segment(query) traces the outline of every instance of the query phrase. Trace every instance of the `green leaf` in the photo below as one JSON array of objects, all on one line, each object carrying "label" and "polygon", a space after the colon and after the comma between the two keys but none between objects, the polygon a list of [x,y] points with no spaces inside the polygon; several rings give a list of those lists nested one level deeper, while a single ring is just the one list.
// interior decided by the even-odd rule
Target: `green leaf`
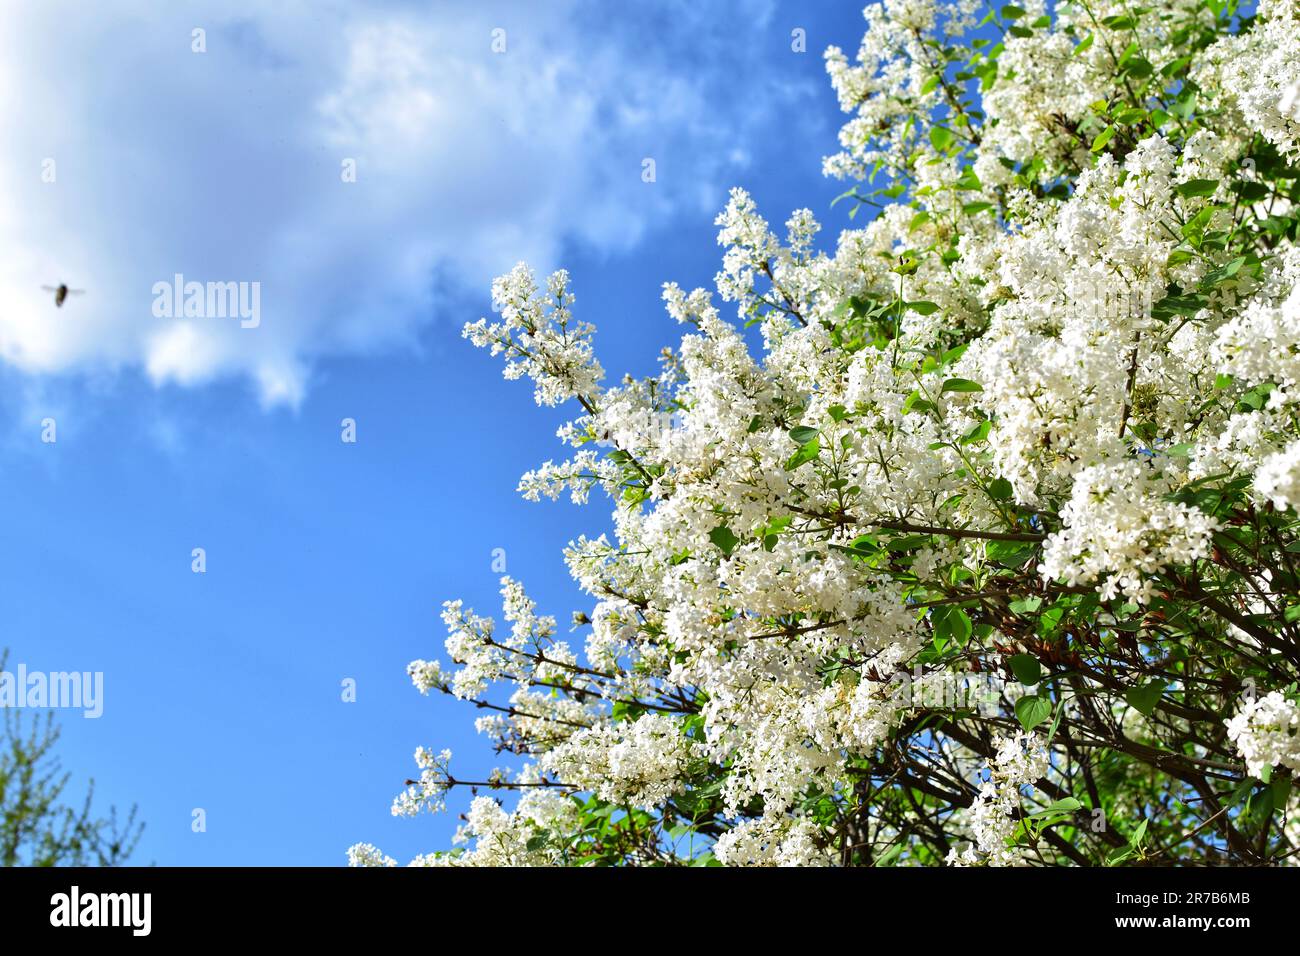
[{"label": "green leaf", "polygon": [[1055,737],[1057,731],[1059,727],[1060,721],[1064,713],[1066,701],[1062,698],[1056,707],[1052,721],[1046,736],[1046,743],[1050,746]]},{"label": "green leaf", "polygon": [[740,539],[725,525],[720,525],[709,532],[709,538],[713,543],[729,557]]},{"label": "green leaf", "polygon": [[1125,698],[1128,703],[1145,716],[1150,716],[1163,695],[1165,687],[1165,682],[1157,680],[1148,683],[1139,687],[1131,688],[1125,692]]},{"label": "green leaf", "polygon": [[939,307],[937,304],[927,301],[906,302],[906,307],[924,316],[927,316],[937,311]]},{"label": "green leaf", "polygon": [[799,445],[803,445],[818,437],[818,430],[807,426],[799,426],[788,430],[789,437]]},{"label": "green leaf", "polygon": [[993,208],[992,203],[980,201],[968,203],[962,206],[963,213],[967,215],[975,215],[984,212]]},{"label": "green leaf", "polygon": [[1188,197],[1208,197],[1214,194],[1219,184],[1219,180],[1197,179],[1192,179],[1175,187],[1175,192],[1181,196]]},{"label": "green leaf", "polygon": [[990,482],[989,489],[990,496],[995,500],[1001,501],[1010,500],[1013,495],[1014,489],[1007,479],[999,477]]},{"label": "green leaf", "polygon": [[960,378],[952,378],[946,380],[943,384],[941,390],[941,394],[950,392],[967,393],[983,392],[982,386],[972,381]]},{"label": "green leaf", "polygon": [[990,560],[998,563],[1005,567],[1016,567],[1025,562],[1035,552],[1035,545],[1031,543],[1011,541],[989,541],[985,546],[985,553]]},{"label": "green leaf", "polygon": [[1131,848],[1119,848],[1113,852],[1108,856],[1106,861],[1108,866],[1113,866],[1125,861],[1135,855],[1135,851]]},{"label": "green leaf", "polygon": [[1026,695],[1015,702],[1015,714],[1022,727],[1028,731],[1041,724],[1051,716],[1052,706],[1049,700],[1036,695]]},{"label": "green leaf", "polygon": [[892,865],[892,861],[901,854],[904,848],[905,844],[900,840],[874,860],[872,864],[875,867],[884,867]]},{"label": "green leaf", "polygon": [[891,266],[890,271],[901,276],[909,276],[914,274],[919,269],[921,260],[916,257],[915,253],[909,250],[903,253],[898,264]]},{"label": "green leaf", "polygon": [[991,430],[991,422],[988,420],[984,420],[970,430],[960,439],[959,444],[965,445],[978,443],[986,440]]},{"label": "green leaf", "polygon": [[878,542],[868,536],[861,536],[846,546],[832,544],[828,546],[832,549],[846,553],[853,557],[864,560],[872,560],[881,554],[882,550]]},{"label": "green leaf", "polygon": [[815,437],[802,445],[786,463],[784,467],[787,471],[793,470],[805,463],[817,458],[820,451],[819,439]]},{"label": "green leaf", "polygon": [[1162,320],[1166,320],[1176,315],[1184,315],[1191,316],[1207,306],[1207,301],[1204,296],[1191,295],[1175,296],[1171,295],[1164,298],[1155,304],[1152,308],[1152,317]]},{"label": "green leaf", "polygon": [[1038,620],[1038,633],[1045,637],[1050,636],[1057,630],[1066,610],[1059,606],[1052,606],[1041,613]]},{"label": "green leaf", "polygon": [[902,406],[902,411],[906,414],[914,411],[922,413],[932,411],[935,407],[933,403],[921,397],[920,389],[912,391],[905,400]]},{"label": "green leaf", "polygon": [[1042,669],[1037,659],[1028,654],[1017,654],[1010,658],[1008,663],[1017,680],[1023,685],[1030,686],[1037,684],[1042,678]]},{"label": "green leaf", "polygon": [[942,606],[931,611],[932,625],[935,639],[939,641],[951,641],[963,646],[970,638],[973,632],[973,625],[965,611],[956,606]]},{"label": "green leaf", "polygon": [[1234,276],[1248,260],[1243,256],[1234,259],[1206,275],[1201,282],[1202,288],[1208,289]]},{"label": "green leaf", "polygon": [[1292,777],[1283,774],[1279,774],[1272,779],[1271,786],[1273,791],[1274,805],[1278,807],[1286,807],[1288,802],[1293,784]]},{"label": "green leaf", "polygon": [[1225,809],[1230,809],[1234,808],[1242,803],[1253,789],[1255,785],[1252,778],[1247,777],[1239,783],[1228,797],[1224,803]]},{"label": "green leaf", "polygon": [[1073,813],[1083,808],[1084,805],[1078,800],[1072,797],[1068,797],[1055,801],[1046,808],[1033,812],[1030,816],[1037,817],[1055,814],[1066,814]]},{"label": "green leaf", "polygon": [[1194,247],[1199,248],[1203,242],[1205,230],[1216,212],[1217,207],[1207,206],[1182,227],[1181,233]]},{"label": "green leaf", "polygon": [[1136,849],[1142,842],[1146,834],[1148,821],[1144,818],[1134,831],[1129,840],[1129,846]]},{"label": "green leaf", "polygon": [[1142,57],[1138,56],[1133,56],[1121,67],[1121,72],[1132,76],[1138,79],[1143,79],[1151,75],[1154,71],[1154,67],[1149,61]]},{"label": "green leaf", "polygon": [[1001,7],[1001,16],[1006,19],[1013,20],[1024,16],[1026,12],[1022,7],[1016,5],[1008,4]]},{"label": "green leaf", "polygon": [[1104,130],[1096,136],[1091,145],[1091,152],[1098,152],[1102,150],[1115,134],[1116,130],[1115,126],[1107,126]]},{"label": "green leaf", "polygon": [[929,136],[931,142],[935,149],[941,152],[945,152],[951,145],[954,141],[955,137],[951,130],[941,126],[935,126],[930,129]]}]

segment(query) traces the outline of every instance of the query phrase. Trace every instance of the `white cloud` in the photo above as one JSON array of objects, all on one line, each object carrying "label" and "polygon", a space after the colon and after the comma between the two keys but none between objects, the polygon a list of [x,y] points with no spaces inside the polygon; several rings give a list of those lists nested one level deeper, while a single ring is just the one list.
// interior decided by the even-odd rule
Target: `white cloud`
[{"label": "white cloud", "polygon": [[[478,290],[521,258],[549,268],[569,241],[620,252],[678,212],[711,213],[735,169],[747,160],[736,138],[765,122],[784,92],[746,68],[769,11],[752,3],[725,37],[717,35],[690,3],[671,4],[652,17],[575,3],[490,5],[230,2],[219,7],[124,0],[110,4],[0,0],[0,128],[6,131],[0,174],[0,359],[30,374],[142,369],[154,382],[199,385],[228,376],[246,377],[267,405],[298,403],[318,356],[399,348],[438,313],[439,294],[450,286]],[[152,286],[180,272],[189,280],[261,282],[261,323],[243,330],[237,319],[154,317]],[[42,285],[65,282],[88,291],[57,309]],[[641,182],[642,158],[656,158],[658,182]],[[205,28],[207,53],[191,53],[192,28]],[[344,158],[357,160],[357,183],[340,181]],[[506,29],[506,53],[491,52],[491,30]],[[56,162],[56,182],[40,180],[45,159]]]}]

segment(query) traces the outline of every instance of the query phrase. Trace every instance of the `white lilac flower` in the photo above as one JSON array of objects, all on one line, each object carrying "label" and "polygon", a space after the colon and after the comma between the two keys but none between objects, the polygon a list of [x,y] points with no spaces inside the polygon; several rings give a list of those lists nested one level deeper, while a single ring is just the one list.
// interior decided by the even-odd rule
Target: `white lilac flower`
[{"label": "white lilac flower", "polygon": [[1260,698],[1246,702],[1233,718],[1226,721],[1228,735],[1245,762],[1249,773],[1258,778],[1267,768],[1283,767],[1300,774],[1300,706],[1276,690]]},{"label": "white lilac flower", "polygon": [[[664,284],[663,305],[683,334],[652,377],[608,383],[593,351],[593,327],[576,319],[569,275],[556,271],[543,286],[522,263],[492,284],[495,317],[466,325],[465,337],[504,359],[506,378],[529,377],[538,404],[574,402],[579,416],[558,430],[571,458],[543,464],[519,480],[523,497],[611,502],[607,533],[572,540],[564,561],[590,603],[572,619],[591,630],[571,649],[515,580],[502,579],[504,626],[454,601],[445,605],[447,663],[414,660],[408,672],[418,690],[447,692],[482,707],[478,726],[498,750],[526,757],[521,771],[492,778],[507,806],[482,795],[471,804],[462,851],[417,858],[418,864],[543,863],[562,859],[554,834],[573,818],[572,790],[653,813],[692,792],[703,768],[715,768],[719,861],[751,864],[823,864],[839,859],[808,809],[811,794],[852,794],[862,764],[967,671],[915,669],[920,650],[971,646],[999,667],[1033,638],[986,616],[938,634],[944,595],[1015,568],[1036,595],[1086,590],[1102,600],[1097,632],[1109,640],[1111,598],[1148,605],[1155,624],[1171,577],[1215,573],[1215,536],[1231,533],[1190,491],[1232,480],[1249,507],[1284,513],[1300,505],[1300,250],[1280,231],[1235,258],[1219,240],[1191,245],[1193,225],[1207,235],[1295,212],[1283,196],[1238,204],[1230,180],[1253,178],[1259,136],[1293,162],[1300,157],[1300,129],[1282,104],[1300,69],[1300,21],[1295,0],[1264,0],[1255,26],[1199,50],[1187,69],[1200,98],[1192,122],[1128,123],[1121,148],[1102,148],[1121,93],[1114,51],[1142,49],[1155,69],[1177,61],[1170,21],[1211,16],[1194,0],[1166,0],[1144,14],[1118,4],[1057,8],[1048,27],[1044,0],[1020,0],[1023,17],[982,86],[983,121],[959,109],[935,68],[929,34],[958,35],[984,14],[976,1],[884,0],[867,8],[867,33],[854,57],[831,47],[825,64],[847,118],[826,173],[863,180],[877,169],[907,190],[902,199],[819,245],[817,219],[799,209],[778,236],[750,193],[733,189],[716,221],[722,254],[714,291]],[[1023,863],[1012,841],[1026,789],[1054,771],[1038,735],[1001,737],[971,806],[953,815],[969,843],[954,863]],[[1295,704],[1273,693],[1233,717],[1228,731],[1249,767],[1297,767]],[[1259,652],[1258,632],[1291,579],[1257,570],[1209,631]],[[399,814],[441,807],[452,782],[447,755],[419,751],[420,776],[394,804]],[[877,539],[912,528],[947,529],[887,553]],[[1119,697],[1114,719],[1133,735],[1144,732],[1140,713]],[[1160,307],[1173,288],[1184,291],[1174,317]],[[976,752],[956,747],[967,780]],[[359,844],[356,862],[388,860]]]}]

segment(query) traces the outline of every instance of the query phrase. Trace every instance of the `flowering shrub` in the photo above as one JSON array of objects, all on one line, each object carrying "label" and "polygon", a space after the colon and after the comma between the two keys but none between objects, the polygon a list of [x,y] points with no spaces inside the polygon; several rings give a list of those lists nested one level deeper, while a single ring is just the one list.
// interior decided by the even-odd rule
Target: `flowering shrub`
[{"label": "flowering shrub", "polygon": [[[512,579],[502,581],[508,633],[454,601],[446,606],[451,666],[419,660],[409,670],[418,689],[452,694],[484,709],[478,728],[526,766],[479,782],[457,780],[447,754],[418,753],[420,772],[393,812],[441,808],[449,788],[476,787],[458,848],[417,859],[423,864],[954,864],[1257,863],[1295,859],[1300,843],[1291,775],[1300,770],[1300,248],[1300,123],[1282,107],[1300,80],[1300,3],[1266,0],[1249,16],[1228,0],[1072,1],[1049,14],[1042,0],[985,10],[973,1],[889,0],[866,10],[867,32],[855,59],[831,47],[826,65],[848,119],[826,173],[856,181],[843,200],[876,215],[821,253],[811,212],[795,212],[780,238],[740,189],[717,220],[724,253],[716,296],[665,285],[664,303],[687,332],[655,378],[607,385],[563,271],[541,285],[523,264],[493,285],[497,319],[467,325],[466,337],[506,359],[506,378],[530,377],[539,404],[578,403],[582,413],[559,433],[574,455],[523,477],[527,497],[607,493],[615,503],[613,537],[577,538],[564,557],[594,607],[574,619],[586,646],[572,647]],[[358,844],[354,863],[393,863],[376,848]],[[741,326],[761,331],[763,355],[752,355]],[[918,688],[962,690],[918,700]]]}]

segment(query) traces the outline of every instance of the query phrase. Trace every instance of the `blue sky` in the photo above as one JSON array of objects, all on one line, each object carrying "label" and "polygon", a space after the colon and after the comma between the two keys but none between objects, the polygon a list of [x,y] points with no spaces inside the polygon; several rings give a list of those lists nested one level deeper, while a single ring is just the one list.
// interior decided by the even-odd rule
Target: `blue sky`
[{"label": "blue sky", "polygon": [[[0,173],[11,186],[0,199],[0,465],[5,491],[0,577],[11,669],[104,671],[105,715],[93,721],[65,711],[62,760],[80,778],[94,776],[100,805],[138,803],[147,827],[137,863],[340,865],[353,841],[373,842],[400,859],[447,846],[462,799],[447,814],[400,820],[388,814],[419,745],[452,748],[458,773],[482,772],[501,761],[473,731],[473,710],[416,693],[403,670],[411,658],[442,656],[441,601],[459,596],[482,613],[500,610],[491,551],[505,548],[508,570],[561,622],[586,604],[565,573],[559,552],[568,539],[606,527],[608,505],[527,504],[514,493],[518,475],[560,452],[553,432],[567,412],[535,408],[529,385],[502,381],[498,363],[459,338],[462,323],[488,313],[490,279],[525,258],[540,271],[569,268],[581,318],[597,323],[597,354],[610,374],[652,372],[658,350],[682,334],[660,306],[661,282],[709,286],[721,260],[713,220],[732,184],[747,187],[773,223],[806,205],[822,219],[827,243],[848,225],[845,206],[828,207],[843,185],[820,176],[841,119],[820,58],[828,43],[855,51],[863,30],[860,3],[651,3],[611,7],[580,3],[208,3],[0,3],[8,27],[0,41]],[[178,272],[193,280],[260,282],[261,324],[252,330],[224,318],[155,318],[150,287]],[[87,291],[57,310],[41,286],[62,281]],[[207,550],[207,573],[191,573],[192,548]],[[341,419],[357,420],[357,443],[340,441]],[[58,442],[41,443],[42,419],[56,419]],[[791,52],[792,29],[807,30],[807,53]],[[192,809],[206,810],[207,832],[191,832]],[[357,182],[340,180],[344,159],[357,159]],[[341,701],[343,679],[357,681],[357,703]],[[205,29],[206,53],[191,51],[193,28]],[[643,158],[656,159],[656,182],[642,182]],[[506,52],[491,52],[493,29],[505,29]],[[40,179],[45,160],[55,160],[55,182]]]}]

